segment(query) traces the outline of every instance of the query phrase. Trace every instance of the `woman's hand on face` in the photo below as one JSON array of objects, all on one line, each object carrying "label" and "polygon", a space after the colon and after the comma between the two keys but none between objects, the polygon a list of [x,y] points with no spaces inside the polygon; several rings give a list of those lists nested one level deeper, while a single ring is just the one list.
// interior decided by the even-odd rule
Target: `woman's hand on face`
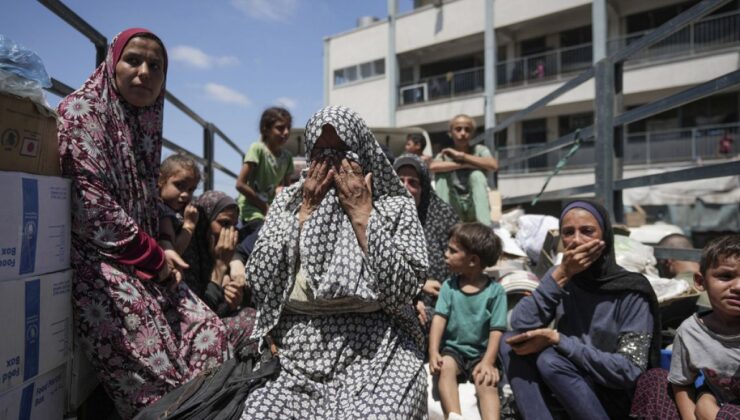
[{"label": "woman's hand on face", "polygon": [[227,265],[228,265],[232,258],[235,250],[238,238],[238,233],[235,228],[232,226],[228,228],[222,228],[217,241],[214,247],[214,257],[218,260]]},{"label": "woman's hand on face", "polygon": [[508,338],[505,342],[510,345],[515,353],[520,356],[538,353],[547,347],[558,344],[560,340],[559,333],[555,330],[548,328],[541,328],[522,333]]},{"label": "woman's hand on face", "polygon": [[599,258],[605,249],[605,241],[594,239],[590,241],[579,245],[572,243],[564,250],[563,257],[561,264],[556,269],[554,275],[556,281],[562,285],[575,275],[585,270]]},{"label": "woman's hand on face", "polygon": [[434,279],[427,279],[422,289],[423,292],[431,296],[436,297],[438,296],[441,288],[441,284],[438,280]]},{"label": "woman's hand on face", "polygon": [[315,160],[310,164],[306,179],[303,185],[303,200],[301,208],[299,212],[299,220],[301,225],[319,205],[334,181],[335,175],[335,171],[332,161],[325,159]]},{"label": "woman's hand on face", "polygon": [[346,158],[341,161],[339,170],[335,176],[335,183],[339,200],[341,205],[347,214],[353,224],[357,224],[366,226],[368,222],[372,208],[372,173],[363,176],[363,171],[359,164]]}]

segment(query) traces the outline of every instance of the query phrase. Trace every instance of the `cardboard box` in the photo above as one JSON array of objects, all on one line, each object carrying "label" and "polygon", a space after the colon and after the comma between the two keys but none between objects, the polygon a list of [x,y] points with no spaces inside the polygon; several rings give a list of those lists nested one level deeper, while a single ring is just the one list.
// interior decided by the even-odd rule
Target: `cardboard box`
[{"label": "cardboard box", "polygon": [[34,175],[17,172],[0,172],[0,199],[4,202],[0,207],[0,281],[60,271],[70,268],[70,256],[71,218],[70,207],[71,185],[69,180],[63,178]]},{"label": "cardboard box", "polygon": [[0,393],[20,385],[42,373],[50,370],[67,362],[71,345],[72,325],[71,290],[72,270],[10,281],[0,282],[0,317],[3,321],[3,331],[4,337],[0,345]]},{"label": "cardboard box", "polygon": [[42,175],[57,176],[61,175],[58,151],[56,116],[55,112],[26,98],[19,97],[0,92],[0,170],[9,171],[19,171]]},{"label": "cardboard box", "polygon": [[7,392],[0,395],[0,419],[49,420],[62,419],[64,415],[65,376],[66,366],[62,365],[23,384]]}]

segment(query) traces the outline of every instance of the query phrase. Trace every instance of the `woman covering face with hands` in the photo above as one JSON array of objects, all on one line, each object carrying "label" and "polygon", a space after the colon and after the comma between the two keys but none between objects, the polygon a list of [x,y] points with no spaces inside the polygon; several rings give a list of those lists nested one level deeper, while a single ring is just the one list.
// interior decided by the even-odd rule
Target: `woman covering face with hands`
[{"label": "woman covering face with hands", "polygon": [[[548,271],[533,294],[522,299],[513,310],[511,320],[512,333],[505,334],[501,344],[500,355],[518,407],[524,418],[551,418],[550,409],[559,406],[573,419],[628,418],[632,391],[638,376],[648,367],[659,363],[660,329],[657,300],[649,282],[640,274],[628,272],[615,263],[614,239],[608,213],[598,204],[580,200],[566,206],[560,216],[560,232],[565,250],[561,264]],[[546,327],[554,322],[557,329]]]},{"label": "woman covering face with hands", "polygon": [[191,268],[184,272],[184,279],[187,284],[224,322],[230,342],[238,352],[251,333],[254,324],[255,312],[253,308],[246,307],[244,297],[247,288],[244,265],[237,259],[233,259],[238,235],[235,227],[238,217],[238,207],[235,200],[222,192],[208,190],[194,202],[198,210],[199,218],[191,241],[183,256]]},{"label": "woman covering face with hands", "polygon": [[413,201],[399,180],[372,134],[358,115],[346,107],[327,107],[317,112],[308,122],[305,135],[308,165],[299,181],[281,192],[271,206],[264,226],[247,266],[248,277],[252,285],[258,317],[253,337],[260,338],[269,332],[279,350],[281,369],[278,377],[252,392],[247,400],[243,418],[362,418],[377,417],[422,418],[426,412],[426,375],[423,369],[422,334],[410,303],[422,286],[421,275],[428,266],[424,236]]}]

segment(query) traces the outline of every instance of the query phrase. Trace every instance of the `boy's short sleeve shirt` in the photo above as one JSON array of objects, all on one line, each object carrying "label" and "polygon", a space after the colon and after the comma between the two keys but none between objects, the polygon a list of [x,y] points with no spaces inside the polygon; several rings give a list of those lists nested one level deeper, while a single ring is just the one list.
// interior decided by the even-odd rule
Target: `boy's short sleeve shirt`
[{"label": "boy's short sleeve shirt", "polygon": [[704,374],[705,383],[720,403],[732,402],[736,403],[740,402],[740,372],[738,368],[740,364],[740,335],[730,336],[717,334],[707,328],[697,315],[695,314],[682,323],[677,332],[672,349],[672,357],[668,381],[673,384],[684,386],[689,386],[693,384],[700,371]]},{"label": "boy's short sleeve shirt", "polygon": [[[292,156],[287,150],[283,149],[278,157],[273,155],[264,143],[258,139],[249,149],[244,158],[244,163],[252,163],[256,166],[250,173],[248,182],[262,200],[269,204],[274,200],[276,186],[280,185],[288,174],[292,174],[294,169]],[[264,219],[264,214],[256,207],[247,202],[246,197],[240,194],[237,201],[240,209],[240,216],[242,220],[247,221],[259,219]]]},{"label": "boy's short sleeve shirt", "polygon": [[474,359],[482,356],[487,349],[490,330],[498,330],[505,331],[507,326],[507,310],[506,295],[502,286],[492,279],[487,286],[477,293],[473,294],[466,294],[459,287],[458,278],[453,278],[443,283],[435,308],[435,313],[446,318],[447,322],[442,339],[442,348],[450,347],[468,359]]}]

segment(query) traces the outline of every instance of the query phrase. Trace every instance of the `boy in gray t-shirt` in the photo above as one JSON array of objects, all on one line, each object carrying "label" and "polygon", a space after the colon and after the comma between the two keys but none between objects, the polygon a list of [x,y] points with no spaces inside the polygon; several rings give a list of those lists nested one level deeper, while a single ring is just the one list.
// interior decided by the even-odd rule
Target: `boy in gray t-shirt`
[{"label": "boy in gray t-shirt", "polygon": [[[715,418],[721,409],[740,413],[740,235],[729,235],[710,242],[703,250],[700,265],[700,272],[695,275],[696,286],[708,295],[712,311],[706,314],[693,316],[682,323],[674,340],[671,367],[668,379],[672,386],[678,408],[682,419],[693,418]],[[700,370],[703,374],[709,391],[695,396],[693,384]]]}]

